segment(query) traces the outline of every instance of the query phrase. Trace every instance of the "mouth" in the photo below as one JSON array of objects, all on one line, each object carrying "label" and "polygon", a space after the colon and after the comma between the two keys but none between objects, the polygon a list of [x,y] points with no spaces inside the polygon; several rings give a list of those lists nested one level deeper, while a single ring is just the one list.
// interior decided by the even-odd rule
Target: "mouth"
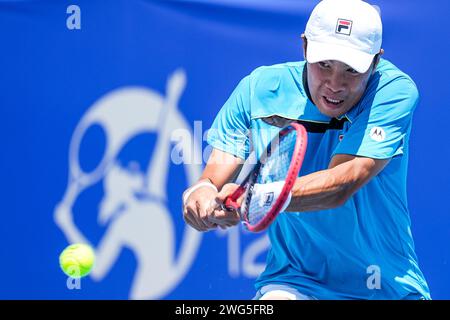
[{"label": "mouth", "polygon": [[325,105],[329,108],[333,109],[337,109],[343,104],[344,100],[335,99],[329,98],[331,97],[322,96],[322,99]]}]

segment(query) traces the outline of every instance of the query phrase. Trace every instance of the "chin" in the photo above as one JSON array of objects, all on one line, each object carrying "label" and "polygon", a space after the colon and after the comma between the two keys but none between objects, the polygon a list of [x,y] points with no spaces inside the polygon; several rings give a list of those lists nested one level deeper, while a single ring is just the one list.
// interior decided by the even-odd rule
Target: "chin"
[{"label": "chin", "polygon": [[340,108],[332,109],[322,106],[318,107],[318,108],[321,113],[327,116],[332,118],[335,117],[339,117],[343,115],[347,112],[347,108]]}]

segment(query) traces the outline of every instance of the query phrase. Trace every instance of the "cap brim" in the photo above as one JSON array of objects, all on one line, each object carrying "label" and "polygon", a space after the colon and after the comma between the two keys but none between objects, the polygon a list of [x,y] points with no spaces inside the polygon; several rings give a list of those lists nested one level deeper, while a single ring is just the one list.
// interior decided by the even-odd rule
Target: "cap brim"
[{"label": "cap brim", "polygon": [[320,61],[331,60],[336,60],[344,63],[348,65],[355,70],[360,73],[365,73],[369,68],[375,55],[376,54],[369,54],[347,47],[335,44],[323,43],[322,42],[310,41],[308,39],[306,59],[309,63],[315,63]]}]

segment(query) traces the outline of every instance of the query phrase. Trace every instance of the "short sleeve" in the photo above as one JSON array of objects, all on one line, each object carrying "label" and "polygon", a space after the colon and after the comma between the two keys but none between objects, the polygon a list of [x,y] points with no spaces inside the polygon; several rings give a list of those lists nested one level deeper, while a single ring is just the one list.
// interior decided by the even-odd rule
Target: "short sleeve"
[{"label": "short sleeve", "polygon": [[207,135],[207,141],[212,147],[231,154],[240,158],[247,159],[249,152],[249,139],[250,117],[250,78],[248,76],[241,80],[221,109],[217,115]]},{"label": "short sleeve", "polygon": [[413,113],[418,102],[419,98],[418,90],[412,80],[401,77],[395,79],[379,88],[373,93],[367,95],[362,101],[363,111],[354,118],[347,132],[345,132],[342,140],[337,146],[333,154],[349,154],[377,159],[386,159],[403,154],[405,145],[409,136]]}]

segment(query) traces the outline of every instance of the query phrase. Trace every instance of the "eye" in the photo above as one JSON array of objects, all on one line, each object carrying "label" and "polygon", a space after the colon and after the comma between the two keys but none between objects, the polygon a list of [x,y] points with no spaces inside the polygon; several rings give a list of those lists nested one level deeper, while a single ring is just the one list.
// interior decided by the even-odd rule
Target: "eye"
[{"label": "eye", "polygon": [[327,69],[330,68],[330,64],[326,62],[322,61],[321,61],[319,62],[318,63],[321,68]]},{"label": "eye", "polygon": [[355,75],[359,74],[355,69],[351,68],[350,68],[346,70],[348,71],[348,72]]}]

